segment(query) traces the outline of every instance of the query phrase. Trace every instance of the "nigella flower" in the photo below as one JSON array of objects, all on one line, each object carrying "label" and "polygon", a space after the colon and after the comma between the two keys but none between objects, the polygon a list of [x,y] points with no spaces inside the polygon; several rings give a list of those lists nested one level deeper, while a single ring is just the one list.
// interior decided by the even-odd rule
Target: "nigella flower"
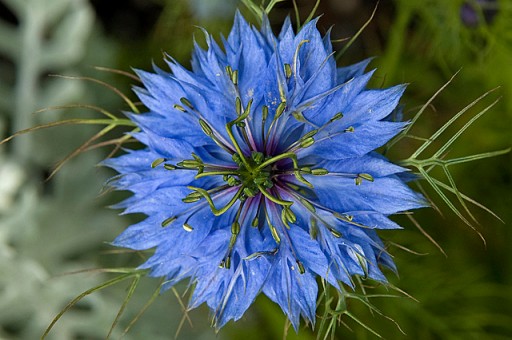
[{"label": "nigella flower", "polygon": [[278,37],[274,36],[265,17],[260,31],[251,26],[237,13],[232,31],[221,47],[208,35],[206,50],[196,45],[190,72],[169,57],[170,74],[158,69],[153,73],[137,71],[145,87],[135,90],[149,111],[142,114],[128,114],[141,130],[134,135],[145,147],[104,162],[120,173],[113,185],[118,189],[131,191],[134,195],[119,205],[126,213],[141,213],[148,216],[142,221],[131,226],[114,241],[113,245],[139,250],[155,248],[154,254],[140,267],[150,269],[150,276],[166,278],[165,290],[185,278],[194,286],[189,307],[194,308],[205,302],[210,307],[216,328],[240,318],[261,292],[279,305],[297,330],[301,317],[314,324],[319,276],[338,289],[342,284],[353,286],[352,276],[358,275],[385,282],[381,267],[396,269],[375,229],[400,228],[387,216],[426,205],[424,201],[401,180],[400,175],[405,169],[391,163],[374,151],[398,133],[406,124],[386,119],[396,108],[405,86],[374,90],[365,88],[374,71],[364,73],[369,59],[349,67],[336,68],[329,36],[322,38],[313,20],[295,34],[288,19]]}]

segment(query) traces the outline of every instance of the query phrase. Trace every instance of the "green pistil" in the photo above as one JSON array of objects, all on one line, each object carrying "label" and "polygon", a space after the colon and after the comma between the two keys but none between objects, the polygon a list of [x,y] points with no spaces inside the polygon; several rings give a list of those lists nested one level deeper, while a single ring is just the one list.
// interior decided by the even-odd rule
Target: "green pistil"
[{"label": "green pistil", "polygon": [[271,158],[262,163],[258,168],[263,168],[272,164],[280,160],[287,159],[293,160],[292,161],[294,168],[294,174],[297,179],[298,180],[307,186],[311,188],[313,187],[302,175],[299,169],[298,162],[298,160],[296,154],[292,152],[287,152]]},{"label": "green pistil", "polygon": [[241,196],[243,191],[243,187],[239,188],[237,192],[225,206],[219,209],[217,209],[209,193],[205,190],[204,189],[190,186],[187,187],[187,188],[198,193],[205,198],[210,207],[210,208],[215,216],[219,216],[223,214],[232,207]]}]

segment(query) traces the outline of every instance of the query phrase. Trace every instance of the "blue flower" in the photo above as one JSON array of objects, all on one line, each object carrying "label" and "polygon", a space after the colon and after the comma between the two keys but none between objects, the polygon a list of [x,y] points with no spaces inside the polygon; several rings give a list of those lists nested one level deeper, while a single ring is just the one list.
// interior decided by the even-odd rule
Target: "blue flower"
[{"label": "blue flower", "polygon": [[288,19],[278,37],[274,36],[265,17],[260,30],[251,26],[237,13],[232,31],[221,47],[207,34],[207,50],[196,45],[190,72],[169,57],[167,61],[171,74],[156,68],[155,73],[137,72],[145,87],[136,89],[137,94],[149,111],[143,114],[128,114],[141,130],[133,136],[145,146],[104,163],[119,172],[113,184],[116,189],[132,191],[133,195],[118,206],[127,214],[141,213],[147,216],[143,221],[131,226],[114,240],[113,245],[138,250],[155,248],[154,254],[140,267],[150,269],[150,276],[166,278],[164,290],[187,278],[194,287],[189,307],[194,308],[205,302],[212,311],[215,328],[220,328],[231,319],[238,320],[261,292],[279,305],[297,330],[301,317],[310,323],[314,323],[319,276],[338,289],[341,284],[353,286],[352,276],[359,275],[386,283],[381,267],[396,269],[375,229],[401,228],[388,215],[425,206],[424,199],[405,185],[400,176],[406,169],[393,164],[374,151],[403,129],[406,123],[389,121],[388,117],[395,109],[404,90],[402,85],[386,89],[366,89],[373,72],[365,72],[369,59],[348,67],[336,68],[329,36],[322,37],[313,20],[295,34]]}]

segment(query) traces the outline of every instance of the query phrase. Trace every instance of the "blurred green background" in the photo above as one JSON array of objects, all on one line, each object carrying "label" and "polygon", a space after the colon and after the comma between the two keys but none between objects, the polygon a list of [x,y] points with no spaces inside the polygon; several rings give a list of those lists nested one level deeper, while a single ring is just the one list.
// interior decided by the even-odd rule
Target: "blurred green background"
[{"label": "blurred green background", "polygon": [[[53,75],[92,77],[107,82],[128,95],[133,80],[121,75],[94,69],[94,65],[127,71],[131,68],[151,69],[153,63],[165,68],[162,56],[166,52],[188,67],[194,35],[201,42],[202,34],[197,26],[204,27],[216,37],[228,34],[237,5],[250,17],[241,4],[234,0],[0,0],[0,136],[4,138],[27,127],[73,117],[99,117],[97,112],[83,108],[32,112],[55,105],[92,104],[118,114],[130,108],[111,90],[88,80],[64,79]],[[74,296],[112,277],[93,270],[73,275],[69,272],[98,268],[140,265],[143,255],[119,251],[106,244],[138,217],[120,217],[106,207],[126,196],[121,193],[101,194],[104,182],[115,173],[96,166],[113,148],[93,149],[71,160],[49,181],[45,181],[56,163],[98,131],[95,127],[69,126],[32,133],[0,146],[0,339],[38,339],[51,320]],[[390,282],[415,298],[378,298],[371,300],[384,314],[396,321],[407,335],[402,334],[391,320],[371,312],[361,303],[351,302],[349,307],[358,318],[387,339],[512,339],[512,184],[512,157],[507,155],[463,165],[451,169],[461,191],[492,209],[504,220],[504,224],[477,207],[470,207],[480,223],[477,227],[487,241],[485,245],[476,232],[465,226],[425,184],[429,196],[437,203],[442,215],[430,208],[415,213],[415,218],[443,249],[446,256],[405,217],[397,217],[405,230],[380,233],[389,244],[399,270],[399,277],[388,272]],[[450,158],[506,148],[512,144],[512,1],[412,0],[381,0],[374,19],[339,62],[344,66],[374,55],[371,67],[378,67],[372,86],[378,87],[401,83],[410,83],[404,97],[405,118],[410,120],[419,107],[455,73],[461,70],[451,85],[435,100],[413,131],[426,138],[457,112],[485,91],[501,86],[479,106],[480,110],[500,96],[500,102],[474,125],[450,150]],[[314,333],[304,326],[298,335],[286,325],[282,310],[261,296],[241,321],[230,323],[217,334],[210,328],[206,307],[188,313],[191,318],[180,325],[184,314],[176,297],[171,291],[163,293],[124,337],[128,339],[171,339],[178,329],[180,339],[283,339],[315,339]],[[49,335],[49,339],[104,339],[129,287],[128,281],[87,297],[61,319]],[[360,0],[322,0],[317,13],[323,13],[318,26],[323,33],[332,27],[332,39],[352,37],[370,16],[377,2]],[[158,279],[143,279],[112,336],[117,339],[157,288]],[[376,336],[346,317],[335,333],[337,339],[372,339]],[[277,30],[287,14],[293,13],[292,1],[282,1],[271,14],[271,22]],[[390,156],[394,161],[409,156],[418,142],[401,143]],[[297,1],[302,20],[307,17],[315,1]],[[449,132],[461,127],[479,108],[475,108]],[[402,250],[395,243],[422,255]]]}]

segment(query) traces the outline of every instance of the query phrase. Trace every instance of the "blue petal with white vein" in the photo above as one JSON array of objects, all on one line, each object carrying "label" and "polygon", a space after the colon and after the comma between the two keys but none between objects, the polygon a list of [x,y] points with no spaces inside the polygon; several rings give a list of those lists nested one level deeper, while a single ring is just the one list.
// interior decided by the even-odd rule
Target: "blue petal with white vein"
[{"label": "blue petal with white vein", "polygon": [[144,86],[134,89],[149,112],[128,115],[141,130],[133,136],[145,146],[103,163],[120,173],[111,183],[116,189],[131,191],[134,195],[118,205],[126,213],[141,213],[147,216],[144,220],[129,227],[113,241],[113,245],[138,250],[154,249],[154,254],[140,267],[150,269],[150,276],[166,278],[165,290],[183,279],[195,285],[189,308],[206,303],[211,310],[215,327],[220,328],[231,320],[239,320],[261,292],[279,305],[297,330],[302,319],[314,325],[319,277],[340,290],[341,285],[353,286],[353,275],[360,275],[385,283],[383,266],[395,271],[393,262],[377,233],[378,229],[401,228],[387,216],[425,206],[425,200],[402,181],[400,175],[407,170],[393,164],[375,151],[402,130],[406,124],[385,119],[396,109],[405,86],[398,86],[387,89],[368,89],[367,84],[374,71],[364,72],[370,60],[346,67],[336,68],[329,36],[322,37],[313,20],[295,34],[288,19],[278,36],[273,35],[266,17],[260,29],[250,26],[238,12],[232,30],[221,46],[206,33],[207,50],[196,45],[192,60],[192,70],[187,70],[168,56],[167,62],[172,72],[155,69],[155,73],[137,71]]}]

